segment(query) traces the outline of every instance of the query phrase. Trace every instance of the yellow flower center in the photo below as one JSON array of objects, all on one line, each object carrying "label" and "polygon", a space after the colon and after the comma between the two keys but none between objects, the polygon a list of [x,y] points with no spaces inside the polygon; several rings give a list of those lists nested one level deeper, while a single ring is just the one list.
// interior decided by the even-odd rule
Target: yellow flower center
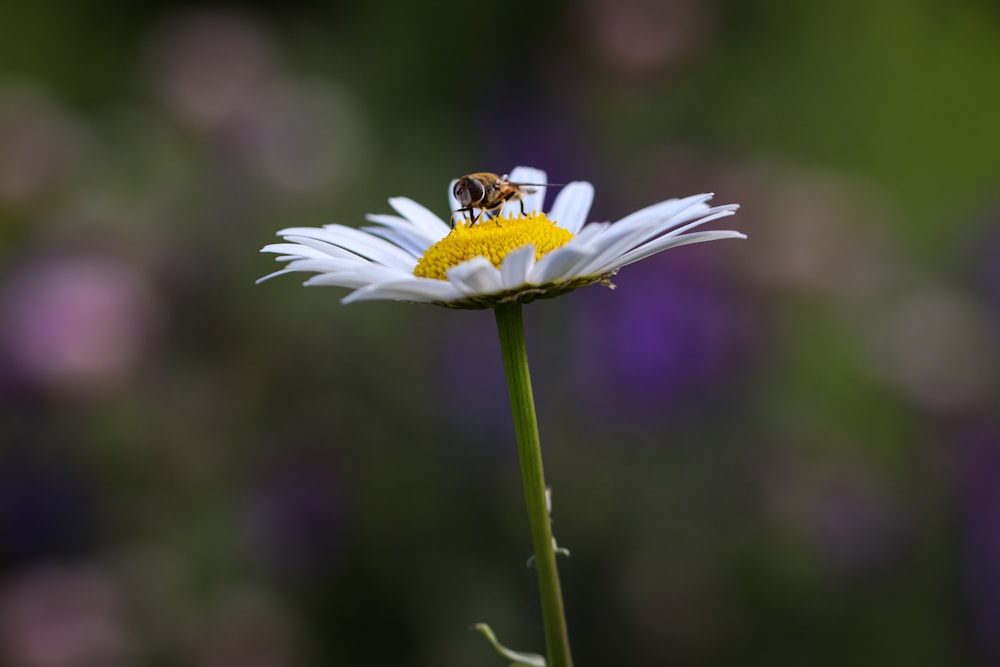
[{"label": "yellow flower center", "polygon": [[450,234],[431,246],[419,260],[414,270],[414,276],[446,280],[446,272],[455,266],[475,257],[484,256],[498,269],[508,254],[529,244],[534,244],[536,261],[549,252],[568,243],[574,236],[571,232],[558,226],[543,213],[534,212],[516,217],[499,217],[471,224],[467,221],[459,221]]}]

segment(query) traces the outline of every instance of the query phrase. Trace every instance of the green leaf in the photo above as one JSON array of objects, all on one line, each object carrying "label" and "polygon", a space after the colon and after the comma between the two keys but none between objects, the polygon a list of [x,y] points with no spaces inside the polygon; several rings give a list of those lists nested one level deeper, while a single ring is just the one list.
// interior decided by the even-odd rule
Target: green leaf
[{"label": "green leaf", "polygon": [[518,666],[533,667],[546,667],[546,661],[544,657],[538,654],[517,652],[509,649],[500,644],[494,633],[488,624],[482,623],[477,623],[471,628],[484,635],[498,653],[505,658],[514,661],[512,667]]}]

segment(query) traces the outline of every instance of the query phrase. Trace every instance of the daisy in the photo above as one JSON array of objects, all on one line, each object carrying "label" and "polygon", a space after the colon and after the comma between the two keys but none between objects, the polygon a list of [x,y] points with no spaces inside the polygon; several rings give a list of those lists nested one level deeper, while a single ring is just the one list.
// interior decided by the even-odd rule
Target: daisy
[{"label": "daisy", "polygon": [[[277,233],[287,242],[267,245],[261,251],[279,254],[278,261],[288,262],[284,268],[257,281],[292,272],[317,273],[305,285],[332,285],[353,289],[342,303],[381,299],[428,303],[455,308],[492,308],[505,304],[555,296],[593,283],[613,287],[610,280],[621,268],[669,248],[725,238],[746,238],[737,231],[690,231],[707,222],[733,214],[739,205],[709,206],[710,193],[659,202],[628,215],[616,222],[586,222],[595,191],[590,182],[570,182],[558,194],[549,212],[543,212],[546,172],[519,166],[510,174],[510,182],[542,184],[524,193],[524,215],[518,202],[510,202],[497,217],[452,225],[408,197],[390,198],[389,203],[398,215],[373,214],[366,218],[375,225],[359,229],[337,224],[316,228],[287,228]],[[452,211],[460,207],[449,189]]]},{"label": "daisy", "polygon": [[[287,262],[285,268],[261,279],[298,271],[316,273],[305,285],[336,285],[354,290],[342,302],[384,299],[428,303],[455,308],[494,308],[509,392],[530,527],[545,632],[547,656],[515,652],[501,646],[487,624],[475,625],[502,655],[521,664],[573,667],[556,560],[557,549],[550,518],[551,504],[543,473],[540,441],[529,372],[521,304],[593,284],[612,285],[610,280],[621,268],[674,246],[726,238],[746,238],[737,231],[690,231],[705,223],[735,213],[737,205],[709,206],[710,194],[665,200],[612,222],[586,223],[594,192],[591,183],[571,182],[560,191],[548,213],[543,212],[546,176],[541,170],[519,167],[510,174],[510,182],[538,184],[533,191],[524,190],[524,199],[491,218],[482,214],[452,225],[409,198],[393,198],[388,201],[399,215],[368,215],[374,226],[358,229],[341,225],[328,225],[321,228],[288,228],[277,233],[287,242],[268,245],[262,250],[279,254],[278,260]],[[451,211],[462,208],[451,194]]]}]

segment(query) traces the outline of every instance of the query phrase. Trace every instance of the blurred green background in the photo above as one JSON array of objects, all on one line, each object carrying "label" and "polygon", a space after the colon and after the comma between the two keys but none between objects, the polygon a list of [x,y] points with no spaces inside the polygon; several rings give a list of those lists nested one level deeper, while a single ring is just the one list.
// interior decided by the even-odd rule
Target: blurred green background
[{"label": "blurred green background", "polygon": [[985,0],[810,3],[676,0],[591,0],[465,5],[426,1],[199,4],[37,0],[0,5],[0,664],[11,667],[503,665],[468,625],[488,621],[506,644],[525,651],[544,648],[516,455],[492,315],[390,303],[340,306],[341,289],[299,287],[297,276],[252,284],[276,265],[258,251],[283,226],[362,223],[365,212],[389,213],[388,196],[411,196],[445,216],[447,182],[466,172],[537,165],[555,182],[589,179],[598,189],[592,219],[613,220],[654,201],[707,190],[744,207],[723,226],[747,232],[750,240],[684,247],[625,269],[614,291],[594,287],[525,308],[557,538],[573,555],[560,562],[577,665],[1000,665],[1000,130],[1000,5]]}]

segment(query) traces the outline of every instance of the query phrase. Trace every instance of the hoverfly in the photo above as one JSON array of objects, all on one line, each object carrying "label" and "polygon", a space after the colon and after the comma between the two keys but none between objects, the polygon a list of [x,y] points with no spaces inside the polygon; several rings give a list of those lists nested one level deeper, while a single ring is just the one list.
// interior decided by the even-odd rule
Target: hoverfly
[{"label": "hoverfly", "polygon": [[[451,222],[454,228],[454,214],[466,212],[471,216],[470,224],[476,223],[480,215],[496,216],[508,202],[516,200],[520,205],[521,215],[525,214],[523,195],[536,192],[524,186],[542,186],[546,184],[516,183],[508,181],[508,175],[499,176],[489,172],[479,172],[466,175],[457,180],[453,188],[453,195],[461,207],[452,212]],[[473,215],[475,209],[479,210],[478,214]]]}]

